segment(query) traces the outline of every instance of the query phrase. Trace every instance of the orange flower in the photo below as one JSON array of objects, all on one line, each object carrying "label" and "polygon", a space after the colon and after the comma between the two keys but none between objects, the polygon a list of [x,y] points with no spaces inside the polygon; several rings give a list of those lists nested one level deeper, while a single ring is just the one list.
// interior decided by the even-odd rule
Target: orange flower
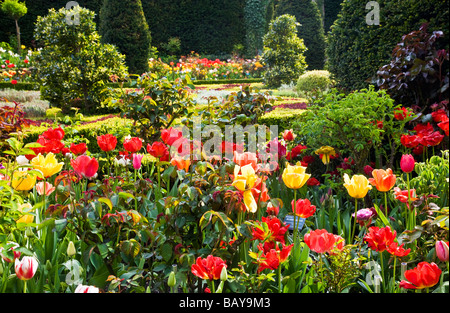
[{"label": "orange flower", "polygon": [[187,172],[189,171],[190,161],[189,159],[186,159],[178,157],[175,157],[171,159],[171,164],[177,167],[178,170],[185,170],[185,172]]},{"label": "orange flower", "polygon": [[378,191],[382,192],[386,192],[390,190],[395,185],[396,181],[396,175],[394,175],[392,171],[389,167],[387,170],[380,169],[376,169],[372,171],[373,178],[369,178],[369,183],[377,188]]}]

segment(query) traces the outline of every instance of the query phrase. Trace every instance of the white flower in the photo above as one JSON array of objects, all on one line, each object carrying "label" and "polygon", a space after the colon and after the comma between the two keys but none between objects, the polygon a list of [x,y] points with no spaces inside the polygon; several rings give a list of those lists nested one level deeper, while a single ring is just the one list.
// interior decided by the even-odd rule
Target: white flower
[{"label": "white flower", "polygon": [[21,155],[17,157],[16,160],[17,164],[20,165],[24,165],[29,164],[29,160],[23,155]]}]

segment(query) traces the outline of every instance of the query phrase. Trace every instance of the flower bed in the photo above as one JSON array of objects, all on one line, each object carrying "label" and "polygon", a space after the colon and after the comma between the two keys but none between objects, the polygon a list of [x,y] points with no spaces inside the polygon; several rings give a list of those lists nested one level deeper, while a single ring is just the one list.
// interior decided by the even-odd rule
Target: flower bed
[{"label": "flower bed", "polygon": [[[414,291],[448,292],[448,150],[419,157],[404,152],[393,169],[365,168],[364,173],[354,172],[354,161],[328,146],[313,150],[302,143],[292,130],[287,129],[265,144],[268,160],[263,154],[246,151],[237,143],[222,141],[218,155],[205,150],[208,142],[192,140],[176,128],[164,129],[158,139],[148,142],[131,135],[131,124],[122,124],[114,132],[98,133],[87,143],[72,126],[57,125],[42,129],[35,141],[24,144],[20,137],[4,137],[0,184],[1,216],[2,292],[121,292],[300,293],[368,293],[372,292],[395,293]],[[415,129],[422,145],[430,132],[420,127]],[[448,114],[433,114],[440,124],[448,120]],[[15,129],[2,128],[11,132],[25,131],[27,126],[18,123]]]}]

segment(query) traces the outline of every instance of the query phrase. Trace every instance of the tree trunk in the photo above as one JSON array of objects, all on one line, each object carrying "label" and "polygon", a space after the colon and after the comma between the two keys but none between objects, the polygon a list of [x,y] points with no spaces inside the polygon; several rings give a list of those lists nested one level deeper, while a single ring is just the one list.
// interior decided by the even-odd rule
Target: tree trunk
[{"label": "tree trunk", "polygon": [[17,49],[19,56],[21,52],[21,47],[20,32],[20,28],[18,24],[18,19],[15,19],[16,28],[17,40]]}]

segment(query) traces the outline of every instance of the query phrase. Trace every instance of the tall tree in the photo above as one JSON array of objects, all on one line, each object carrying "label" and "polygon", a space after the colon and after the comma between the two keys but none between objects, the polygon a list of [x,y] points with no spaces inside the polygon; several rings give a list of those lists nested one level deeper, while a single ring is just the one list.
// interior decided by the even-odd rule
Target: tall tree
[{"label": "tall tree", "polygon": [[307,65],[308,63],[308,70],[320,70],[324,68],[325,58],[325,35],[320,11],[317,3],[312,0],[298,0],[294,1],[290,0],[279,0],[275,9],[277,17],[284,14],[290,14],[296,17],[297,22],[301,24],[298,28],[298,36],[304,40],[304,43],[308,49],[305,54]]},{"label": "tall tree", "polygon": [[141,74],[148,71],[148,60],[151,42],[151,37],[149,28],[143,12],[142,4],[140,0],[126,0],[122,1],[108,0],[104,0],[103,4],[100,11],[100,21],[99,32],[102,37],[103,42],[115,45],[121,53],[126,56],[126,62],[130,73]]},{"label": "tall tree", "polygon": [[22,17],[27,13],[27,9],[26,4],[17,0],[3,0],[5,1],[1,3],[1,10],[7,15],[14,19],[16,27],[17,43],[17,51],[20,55],[21,48],[20,29],[18,22],[18,20]]}]

